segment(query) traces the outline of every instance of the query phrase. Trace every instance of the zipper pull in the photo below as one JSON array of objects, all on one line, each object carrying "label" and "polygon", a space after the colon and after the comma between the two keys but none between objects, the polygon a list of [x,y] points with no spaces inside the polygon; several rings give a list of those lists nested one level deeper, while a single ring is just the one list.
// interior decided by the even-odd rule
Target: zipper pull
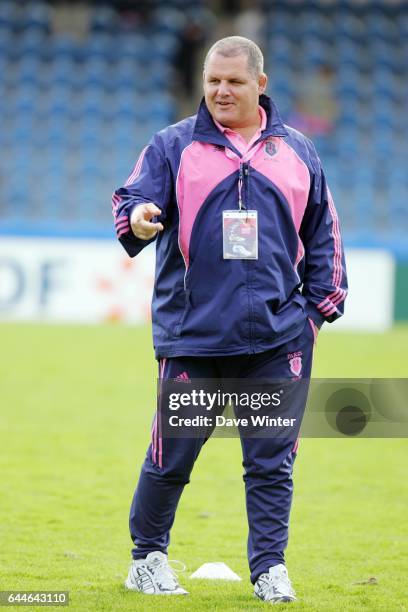
[{"label": "zipper pull", "polygon": [[242,194],[243,176],[243,165],[241,162],[239,168],[238,189],[238,198],[239,210],[241,211],[243,208]]}]

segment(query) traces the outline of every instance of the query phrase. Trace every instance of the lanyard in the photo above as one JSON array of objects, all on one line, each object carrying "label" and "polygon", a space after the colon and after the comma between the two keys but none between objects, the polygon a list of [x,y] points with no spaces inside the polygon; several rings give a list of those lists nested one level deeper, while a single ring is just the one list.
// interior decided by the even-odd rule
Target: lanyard
[{"label": "lanyard", "polygon": [[239,211],[247,210],[246,206],[243,200],[242,194],[244,177],[244,165],[245,167],[245,176],[248,176],[249,161],[260,149],[264,145],[264,141],[260,139],[260,141],[252,146],[250,150],[245,152],[244,156],[245,162],[240,161],[238,181],[238,199]]}]

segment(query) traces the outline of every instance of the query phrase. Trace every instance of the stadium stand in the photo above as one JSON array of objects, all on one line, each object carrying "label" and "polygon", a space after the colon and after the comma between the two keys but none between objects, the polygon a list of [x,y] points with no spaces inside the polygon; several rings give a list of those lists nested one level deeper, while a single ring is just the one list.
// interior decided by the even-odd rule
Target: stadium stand
[{"label": "stadium stand", "polygon": [[85,40],[53,31],[52,7],[44,2],[18,2],[3,0],[0,5],[0,112],[2,116],[0,182],[0,231],[4,233],[102,236],[111,234],[110,196],[114,186],[126,178],[140,150],[153,133],[176,119],[176,104],[169,90],[172,79],[174,53],[177,46],[176,21],[170,19],[171,27],[164,28],[162,11],[154,11],[148,26],[130,31],[121,28],[119,16],[111,6],[90,6],[89,30]]},{"label": "stadium stand", "polygon": [[[112,189],[126,178],[141,148],[153,132],[177,119],[177,102],[174,96],[174,64],[187,7],[197,12],[198,2],[152,2],[147,20],[127,25],[112,5],[90,3],[85,37],[55,29],[52,16],[55,8],[46,2],[1,0],[0,7],[0,113],[2,117],[0,180],[0,233],[105,236],[112,236],[109,202]],[[340,214],[347,244],[387,247],[399,256],[408,256],[408,106],[408,10],[405,2],[284,2],[263,0],[261,11],[265,22],[264,37],[271,92],[289,123],[295,115],[297,99],[323,66],[331,83],[336,109],[321,133],[311,125],[311,135],[319,149]]]},{"label": "stadium stand", "polygon": [[314,71],[323,63],[329,63],[334,76],[333,91],[338,109],[332,132],[323,136],[311,135],[322,157],[340,215],[347,244],[358,246],[383,246],[389,248],[398,256],[408,256],[408,135],[407,131],[408,115],[407,103],[408,85],[408,12],[406,3],[366,2],[265,2],[262,7],[268,16],[265,37],[269,41],[267,57],[271,84],[270,88],[289,123],[296,100],[297,85],[313,77]]}]

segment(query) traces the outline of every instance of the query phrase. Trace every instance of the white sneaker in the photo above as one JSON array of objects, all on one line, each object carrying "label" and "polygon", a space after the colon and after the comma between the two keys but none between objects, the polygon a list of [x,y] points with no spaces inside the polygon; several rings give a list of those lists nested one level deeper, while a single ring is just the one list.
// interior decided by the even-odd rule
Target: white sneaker
[{"label": "white sneaker", "polygon": [[150,595],[186,595],[189,593],[179,585],[175,571],[169,564],[167,557],[164,553],[159,551],[149,553],[145,559],[141,559],[133,560],[129,570],[128,576],[125,582],[125,587],[130,590],[138,591]]},{"label": "white sneaker", "polygon": [[254,595],[263,601],[275,604],[296,601],[295,591],[293,590],[286,568],[283,564],[279,564],[269,568],[269,572],[260,575],[254,587]]}]

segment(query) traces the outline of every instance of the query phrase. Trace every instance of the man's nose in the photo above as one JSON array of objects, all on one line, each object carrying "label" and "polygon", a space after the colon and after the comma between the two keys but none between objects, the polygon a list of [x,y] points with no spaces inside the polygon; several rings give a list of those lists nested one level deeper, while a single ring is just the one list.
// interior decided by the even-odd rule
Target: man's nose
[{"label": "man's nose", "polygon": [[229,94],[229,86],[227,82],[225,81],[220,81],[218,88],[218,95],[221,96],[225,96]]}]

